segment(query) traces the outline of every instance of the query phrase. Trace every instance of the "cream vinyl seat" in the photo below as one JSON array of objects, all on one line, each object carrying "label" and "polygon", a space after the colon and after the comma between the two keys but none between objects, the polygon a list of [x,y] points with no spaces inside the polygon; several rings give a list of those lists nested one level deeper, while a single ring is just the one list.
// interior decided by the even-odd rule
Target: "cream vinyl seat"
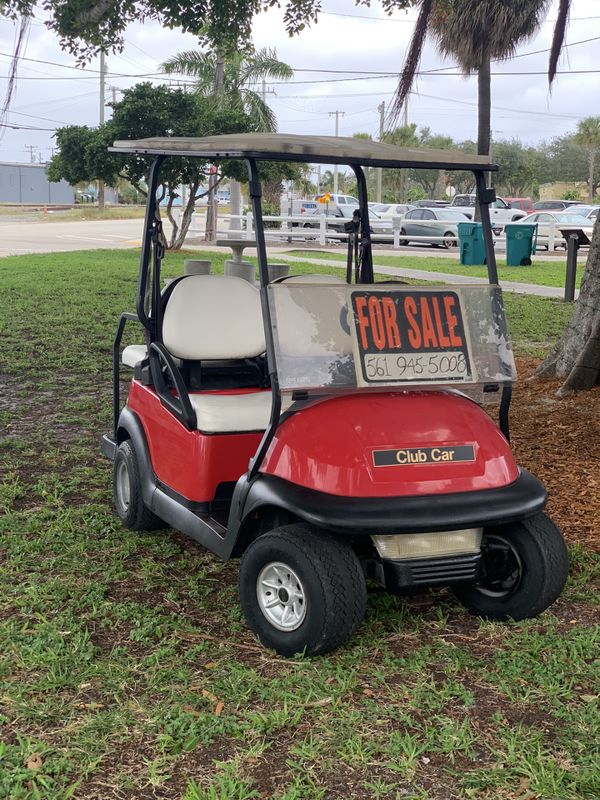
[{"label": "cream vinyl seat", "polygon": [[[235,277],[216,275],[191,275],[182,280],[174,287],[163,314],[162,332],[163,344],[174,359],[208,361],[224,361],[255,358],[265,352],[265,343],[259,290],[246,281]],[[196,416],[196,428],[206,433],[223,433],[257,431],[264,430],[268,424],[271,408],[271,392],[263,390],[251,391],[244,390],[239,392],[193,392],[188,395]]]}]

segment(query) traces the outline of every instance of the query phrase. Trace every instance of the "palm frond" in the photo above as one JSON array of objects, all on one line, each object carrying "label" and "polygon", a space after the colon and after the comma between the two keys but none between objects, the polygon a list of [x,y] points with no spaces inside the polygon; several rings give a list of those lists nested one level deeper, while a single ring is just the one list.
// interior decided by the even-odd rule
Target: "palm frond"
[{"label": "palm frond", "polygon": [[401,114],[404,103],[412,87],[417,69],[419,65],[424,44],[427,35],[431,12],[434,0],[421,0],[418,18],[412,35],[406,59],[386,122],[387,127],[391,127],[397,120]]},{"label": "palm frond", "polygon": [[275,115],[271,108],[266,104],[259,93],[249,89],[241,89],[241,96],[246,113],[251,118],[255,132],[275,132],[277,129],[277,120]]},{"label": "palm frond", "polygon": [[504,0],[457,0],[451,5],[437,1],[434,5],[430,19],[429,31],[441,55],[455,60],[466,75],[474,73],[489,59],[504,60],[512,57],[519,46],[533,36],[544,22],[551,4],[549,0],[520,0],[515,3],[508,3]]},{"label": "palm frond", "polygon": [[168,74],[180,74],[196,78],[200,83],[204,84],[210,77],[213,83],[215,74],[216,60],[212,54],[196,50],[188,50],[177,54],[160,65],[160,70]]},{"label": "palm frond", "polygon": [[570,13],[571,4],[571,0],[560,0],[557,18],[554,30],[549,59],[548,76],[549,84],[551,85],[556,75],[558,62],[563,46]]},{"label": "palm frond", "polygon": [[293,69],[287,64],[279,60],[275,49],[271,48],[262,48],[253,54],[245,59],[241,65],[239,83],[242,85],[259,81],[265,79],[271,79],[288,80],[292,78],[294,74]]}]

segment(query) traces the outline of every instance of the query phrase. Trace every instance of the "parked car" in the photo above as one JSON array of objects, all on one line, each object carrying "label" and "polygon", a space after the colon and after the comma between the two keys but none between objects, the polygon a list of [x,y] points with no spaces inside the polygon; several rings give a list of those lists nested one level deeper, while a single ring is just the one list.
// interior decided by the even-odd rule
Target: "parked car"
[{"label": "parked car", "polygon": [[[503,199],[498,197],[494,203],[490,208],[490,215],[493,226],[502,225],[516,221],[525,216],[526,212],[518,209],[514,209]],[[473,219],[475,214],[476,198],[476,194],[456,194],[453,199],[450,207],[465,213],[469,219]]]},{"label": "parked car", "polygon": [[533,213],[534,207],[533,200],[529,197],[524,198],[516,197],[505,197],[504,200],[512,209],[518,209],[528,214]]},{"label": "parked car", "polygon": [[600,211],[600,205],[586,205],[583,204],[570,206],[565,210],[565,213],[576,214],[580,216],[584,216],[594,221],[595,222]]},{"label": "parked car", "polygon": [[542,201],[537,201],[533,207],[534,211],[563,211],[571,206],[580,205],[580,201],[562,200],[544,200]]},{"label": "parked car", "polygon": [[537,245],[549,249],[549,239],[550,235],[551,225],[554,224],[555,228],[555,246],[565,246],[565,240],[561,230],[581,229],[587,237],[591,240],[594,225],[594,221],[586,217],[572,213],[568,213],[564,212],[536,212],[518,221],[518,224],[537,224],[538,228]]},{"label": "parked car", "polygon": [[[358,207],[347,204],[337,207],[328,207],[323,211],[318,210],[307,215],[307,221],[301,224],[306,228],[317,228],[320,224],[320,217],[324,214],[327,218],[327,230],[341,233],[345,233],[345,224],[352,219],[353,213]],[[370,209],[369,214],[370,229],[371,233],[379,236],[388,235],[391,240],[393,236],[391,220],[382,220],[375,212]]]},{"label": "parked car", "polygon": [[438,207],[446,207],[450,205],[449,201],[442,200],[426,199],[422,199],[420,200],[414,201],[413,205],[416,207],[429,207],[433,208]]},{"label": "parked car", "polygon": [[400,232],[400,244],[409,244],[412,236],[425,237],[430,236],[443,238],[419,239],[417,241],[437,246],[442,246],[449,249],[458,245],[458,236],[457,227],[458,223],[468,221],[469,217],[458,209],[444,208],[415,208],[405,214]]},{"label": "parked car", "polygon": [[391,218],[396,217],[403,218],[407,212],[415,208],[415,206],[411,204],[390,204],[377,211],[382,218]]},{"label": "parked car", "polygon": [[391,206],[387,203],[377,202],[368,202],[368,208],[374,211],[379,214],[386,210]]},{"label": "parked car", "polygon": [[[341,194],[327,193],[316,194],[313,199],[314,201],[323,205],[350,205],[355,206],[359,205],[358,199],[352,196]],[[330,198],[327,200],[324,198]]]}]

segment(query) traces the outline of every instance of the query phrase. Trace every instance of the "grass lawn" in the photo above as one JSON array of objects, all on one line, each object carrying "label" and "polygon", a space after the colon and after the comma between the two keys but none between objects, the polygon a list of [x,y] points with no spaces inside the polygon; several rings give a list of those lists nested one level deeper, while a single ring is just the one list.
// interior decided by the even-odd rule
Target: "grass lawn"
[{"label": "grass lawn", "polygon": [[[109,464],[99,455],[99,435],[110,428],[110,347],[119,312],[134,307],[137,253],[108,250],[1,258],[0,471],[0,797],[15,800],[91,800],[157,798],[164,800],[454,800],[574,800],[599,798],[597,674],[592,658],[597,641],[594,557],[580,547],[572,548],[572,576],[561,600],[538,620],[505,625],[485,623],[468,616],[446,590],[402,598],[370,593],[366,621],[347,647],[320,659],[281,660],[259,646],[246,628],[238,605],[235,562],[224,564],[177,533],[135,534],[124,530],[112,511]],[[512,295],[505,299],[518,353],[541,353],[549,347],[571,312],[563,303]],[[167,255],[165,275],[181,274],[184,254]]]},{"label": "grass lawn", "polygon": [[[406,255],[390,256],[380,255],[374,250],[374,262],[376,266],[395,267],[409,269],[416,269],[477,277],[487,278],[487,271],[485,266],[461,266],[458,262],[458,253],[454,259]],[[504,259],[498,259],[498,273],[501,281],[513,281],[562,288],[565,282],[566,254],[564,262],[537,261],[530,267],[507,267]],[[312,250],[296,250],[289,253],[313,259],[330,259],[346,262],[346,253]],[[577,286],[579,286],[585,267],[585,261],[579,261],[577,272]]]}]

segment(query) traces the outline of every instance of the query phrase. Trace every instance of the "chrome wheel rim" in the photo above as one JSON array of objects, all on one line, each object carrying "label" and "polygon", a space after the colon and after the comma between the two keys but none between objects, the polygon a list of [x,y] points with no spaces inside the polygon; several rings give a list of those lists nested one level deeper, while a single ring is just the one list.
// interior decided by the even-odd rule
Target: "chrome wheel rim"
[{"label": "chrome wheel rim", "polygon": [[518,553],[510,541],[502,536],[496,534],[485,536],[482,548],[483,561],[482,565],[483,573],[483,581],[477,584],[478,591],[487,596],[499,598],[507,596],[514,592],[519,585],[523,575],[523,565]]},{"label": "chrome wheel rim", "polygon": [[279,630],[289,632],[295,630],[301,626],[306,616],[307,606],[306,594],[302,582],[294,570],[283,562],[271,562],[263,568],[258,576],[256,585],[257,599],[261,611],[270,624]]},{"label": "chrome wheel rim", "polygon": [[131,489],[129,474],[125,461],[120,461],[116,469],[115,483],[116,491],[116,497],[118,505],[123,512],[127,512],[130,503]]}]

